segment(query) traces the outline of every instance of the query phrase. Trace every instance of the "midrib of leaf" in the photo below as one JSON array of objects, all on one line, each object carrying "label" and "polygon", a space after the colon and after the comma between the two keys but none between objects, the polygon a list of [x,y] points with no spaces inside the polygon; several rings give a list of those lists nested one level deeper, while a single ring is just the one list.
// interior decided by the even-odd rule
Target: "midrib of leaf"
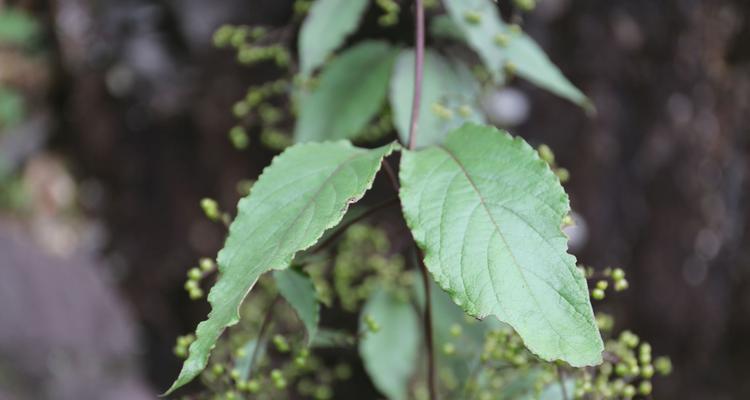
[{"label": "midrib of leaf", "polygon": [[[547,316],[543,308],[540,304],[534,292],[528,282],[525,273],[525,269],[521,266],[507,241],[504,234],[499,225],[495,220],[494,216],[487,205],[481,192],[464,166],[451,150],[442,145],[436,147],[446,153],[449,157],[457,166],[460,170],[460,176],[463,175],[476,194],[482,207],[492,223],[496,232],[499,236],[512,259],[513,263],[522,279],[525,287],[532,298],[536,306],[540,311],[550,329],[557,335],[560,340],[564,340],[564,336],[559,332],[555,328]],[[579,313],[573,304],[549,283],[538,277],[543,282],[552,288],[558,295],[569,303],[577,313]],[[493,284],[493,293],[499,304],[503,304]],[[496,279],[492,268],[487,268],[493,281]],[[536,232],[535,228],[522,219],[526,225],[528,225]],[[541,237],[549,244],[546,238]],[[463,271],[463,264],[461,261],[461,267]],[[509,209],[503,205],[503,209]],[[488,245],[493,241],[489,240]],[[441,229],[443,225],[441,221]]]}]

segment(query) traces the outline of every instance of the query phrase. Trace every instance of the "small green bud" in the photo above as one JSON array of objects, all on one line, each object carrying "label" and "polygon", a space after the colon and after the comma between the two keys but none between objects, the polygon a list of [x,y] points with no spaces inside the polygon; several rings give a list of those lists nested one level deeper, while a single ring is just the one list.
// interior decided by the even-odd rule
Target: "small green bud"
[{"label": "small green bud", "polygon": [[517,70],[517,65],[510,61],[506,61],[504,65],[504,69],[505,73],[509,76],[514,76]]},{"label": "small green bud", "polygon": [[481,13],[480,13],[476,11],[466,11],[464,15],[464,19],[469,23],[475,25],[481,23],[482,17]]},{"label": "small green bud", "polygon": [[539,154],[540,158],[546,162],[551,165],[554,165],[555,161],[555,156],[553,152],[549,146],[545,144],[542,144],[538,146],[537,151]]},{"label": "small green bud", "polygon": [[468,118],[472,116],[473,115],[473,111],[471,107],[467,105],[463,105],[458,108],[459,115],[464,118]]},{"label": "small green bud", "polygon": [[620,335],[619,340],[625,345],[630,348],[636,348],[638,345],[640,340],[638,336],[631,332],[632,331],[624,330]]},{"label": "small green bud", "polygon": [[398,14],[390,13],[389,13],[381,15],[378,19],[378,24],[383,27],[388,27],[397,24],[398,20]]},{"label": "small green bud", "polygon": [[240,374],[239,370],[236,369],[232,369],[230,372],[230,376],[233,380],[237,381],[239,379],[240,375]]},{"label": "small green bud", "polygon": [[250,34],[252,38],[257,40],[263,38],[266,34],[267,32],[265,28],[258,26],[259,27],[255,27],[251,30]]},{"label": "small green bud", "polygon": [[228,25],[223,25],[214,32],[213,39],[214,46],[221,48],[228,46],[235,29],[234,26]]},{"label": "small green bud", "polygon": [[204,294],[202,290],[203,289],[197,288],[193,289],[192,288],[189,292],[189,295],[190,299],[195,300],[202,298]]},{"label": "small green bud", "polygon": [[521,27],[517,24],[512,24],[508,26],[509,30],[512,34],[520,34],[522,31]]},{"label": "small green bud", "polygon": [[247,391],[251,393],[256,393],[260,391],[260,384],[258,380],[252,379],[251,380],[247,382]]},{"label": "small green bud", "polygon": [[596,288],[603,290],[606,290],[608,287],[608,281],[604,280],[599,280],[596,284]]},{"label": "small green bud", "polygon": [[620,292],[618,291],[623,291],[628,289],[629,288],[629,284],[627,280],[625,279],[621,279],[616,281],[615,280],[614,290]]},{"label": "small green bud", "polygon": [[249,112],[250,110],[250,106],[247,102],[243,101],[239,101],[234,104],[232,109],[233,115],[237,118],[242,118],[246,116]]},{"label": "small green bud", "polygon": [[314,395],[316,400],[326,400],[332,398],[333,394],[331,388],[325,385],[319,385],[315,390]]},{"label": "small green bud", "polygon": [[616,281],[621,280],[625,278],[625,273],[623,269],[619,268],[615,268],[611,273],[612,277],[612,279]]},{"label": "small green bud", "polygon": [[623,388],[622,392],[622,396],[626,399],[630,399],[635,396],[636,392],[635,386],[631,385],[627,385]]},{"label": "small green bud", "polygon": [[509,41],[509,36],[503,33],[499,33],[495,35],[494,40],[495,44],[499,46],[504,48],[508,46]]},{"label": "small green bud", "polygon": [[641,367],[641,376],[645,379],[650,379],[654,374],[654,367],[650,364],[646,364]]},{"label": "small green bud", "polygon": [[659,357],[654,361],[654,366],[657,372],[662,375],[667,375],[671,373],[672,369],[672,365],[671,360],[667,357]]},{"label": "small green bud", "polygon": [[244,128],[240,126],[234,126],[229,132],[229,138],[233,145],[236,149],[241,150],[247,148],[249,142],[249,138]]},{"label": "small green bud", "polygon": [[199,287],[199,285],[197,281],[192,279],[189,279],[189,280],[185,282],[184,288],[188,291],[189,291],[200,288]]},{"label": "small green bud", "polygon": [[200,280],[202,277],[202,273],[200,269],[198,268],[192,268],[188,271],[187,275],[189,279],[194,280]]},{"label": "small green bud", "polygon": [[652,388],[652,383],[649,381],[642,381],[639,386],[638,390],[641,395],[646,396],[650,395],[652,392],[653,386]]},{"label": "small green bud", "polygon": [[619,376],[627,376],[630,370],[628,366],[626,364],[622,363],[618,363],[615,369],[615,373]]},{"label": "small green bud", "polygon": [[450,332],[451,336],[455,337],[459,337],[460,336],[462,332],[462,328],[461,325],[457,324],[453,324],[450,328]]},{"label": "small green bud", "polygon": [[443,347],[443,353],[446,355],[451,355],[455,354],[456,348],[455,350],[455,345],[452,343],[445,343]]},{"label": "small green bud", "polygon": [[209,258],[201,258],[199,261],[199,266],[200,270],[204,272],[208,272],[212,271],[215,267],[215,264],[213,260]]},{"label": "small green bud", "polygon": [[213,364],[211,371],[214,375],[220,375],[224,373],[224,368],[222,364]]},{"label": "small green bud", "polygon": [[605,294],[604,290],[597,288],[596,288],[591,291],[591,297],[596,300],[602,300],[605,298]]},{"label": "small green bud", "polygon": [[556,177],[557,176],[561,183],[565,183],[569,181],[570,179],[570,172],[565,168],[556,168],[554,172],[555,172]]},{"label": "small green bud", "polygon": [[294,358],[294,363],[296,367],[302,368],[306,365],[307,359],[303,357],[298,356]]},{"label": "small green bud", "polygon": [[340,364],[339,364],[335,367],[334,374],[336,378],[343,381],[347,380],[352,376],[352,372],[351,368],[348,364],[342,363]]},{"label": "small green bud", "polygon": [[201,200],[200,205],[204,213],[210,220],[214,221],[218,221],[221,215],[221,212],[219,208],[218,203],[214,200],[209,198],[205,198]]},{"label": "small green bud", "polygon": [[290,348],[288,343],[284,337],[285,336],[283,336],[279,334],[275,334],[272,340],[275,346],[278,351],[284,353],[289,352]]},{"label": "small green bud", "polygon": [[371,315],[367,315],[366,317],[365,315],[365,324],[366,324],[369,331],[373,333],[377,333],[380,329],[379,325],[374,319]]},{"label": "small green bud", "polygon": [[572,216],[568,214],[563,217],[562,223],[562,227],[567,227],[576,225],[575,224],[575,222]]},{"label": "small green bud", "polygon": [[520,10],[525,11],[529,11],[533,10],[536,6],[536,0],[514,0],[514,3]]},{"label": "small green bud", "polygon": [[235,27],[235,28],[230,39],[230,43],[233,47],[238,48],[244,45],[248,31],[247,27]]},{"label": "small green bud", "polygon": [[436,115],[442,119],[447,120],[448,120],[452,119],[454,115],[452,110],[451,110],[447,107],[439,103],[433,103],[432,106],[432,112]]}]

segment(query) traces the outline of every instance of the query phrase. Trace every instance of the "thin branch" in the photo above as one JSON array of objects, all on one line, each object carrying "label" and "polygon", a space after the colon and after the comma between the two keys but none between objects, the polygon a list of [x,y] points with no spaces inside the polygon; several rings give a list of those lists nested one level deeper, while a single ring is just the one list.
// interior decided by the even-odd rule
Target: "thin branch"
[{"label": "thin branch", "polygon": [[[421,105],[422,85],[424,66],[425,25],[424,8],[423,0],[415,0],[415,23],[416,27],[415,34],[415,58],[414,87],[408,145],[409,150],[413,150],[416,145],[420,107]],[[418,261],[422,274],[425,296],[424,326],[428,366],[427,376],[429,396],[431,400],[438,400],[435,378],[435,367],[434,346],[432,322],[431,290],[428,271],[423,261],[423,255],[417,248],[417,255]]]},{"label": "thin branch", "polygon": [[427,378],[429,395],[431,400],[438,400],[435,378],[435,364],[434,343],[432,317],[431,292],[430,277],[423,260],[423,254],[417,247],[417,257],[421,272],[425,296],[425,308],[423,316],[423,323],[425,335],[425,339],[427,350],[428,374]]},{"label": "thin branch", "polygon": [[556,366],[558,378],[562,393],[563,400],[569,400],[565,383],[564,376],[564,372],[560,366],[561,365]]},{"label": "thin branch", "polygon": [[395,191],[398,195],[400,187],[398,179],[393,169],[388,162],[384,159],[382,162],[383,169],[385,170],[389,180]]},{"label": "thin branch", "polygon": [[413,150],[416,145],[417,133],[422,91],[422,85],[424,66],[424,60],[425,24],[423,0],[415,0],[416,10],[415,17],[416,28],[415,37],[416,43],[415,67],[414,94],[412,104],[411,123],[410,125],[408,149]]},{"label": "thin branch", "polygon": [[265,334],[271,324],[274,314],[274,310],[277,303],[279,302],[280,296],[276,295],[271,304],[268,308],[265,315],[260,327],[257,343],[253,351],[250,362],[250,373],[248,376],[248,380],[252,373],[252,372],[257,360],[257,358],[260,352],[259,350],[262,345]]},{"label": "thin branch", "polygon": [[344,232],[352,225],[364,219],[381,210],[397,203],[398,199],[396,196],[375,205],[361,214],[343,223],[327,238],[312,249],[309,253],[314,253],[330,245]]}]

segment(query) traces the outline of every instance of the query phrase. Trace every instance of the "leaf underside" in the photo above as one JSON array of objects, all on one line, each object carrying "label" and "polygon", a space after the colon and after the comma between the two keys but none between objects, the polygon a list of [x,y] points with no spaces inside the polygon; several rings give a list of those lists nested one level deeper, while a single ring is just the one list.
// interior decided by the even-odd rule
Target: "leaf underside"
[{"label": "leaf underside", "polygon": [[313,245],[326,230],[339,222],[350,204],[360,199],[371,186],[383,158],[395,149],[394,143],[372,150],[357,148],[346,142],[296,144],[274,159],[271,165],[265,169],[249,195],[239,201],[237,218],[232,222],[224,248],[218,253],[219,278],[207,297],[212,309],[207,319],[199,324],[196,331],[196,339],[189,348],[189,355],[178,378],[166,394],[170,393],[189,382],[205,368],[212,348],[225,328],[239,321],[238,307],[261,274],[269,270],[287,268],[296,253]]},{"label": "leaf underside", "polygon": [[302,272],[292,269],[274,271],[274,278],[279,292],[294,310],[298,317],[303,323],[307,331],[307,344],[311,343],[314,339],[316,335],[319,321],[320,305],[316,297],[315,287],[309,277]]},{"label": "leaf underside", "polygon": [[317,68],[322,65],[331,54],[343,44],[347,36],[355,31],[363,14],[366,10],[369,3],[369,0],[317,0],[313,4],[300,30],[299,49],[300,71],[303,76],[309,76]]},{"label": "leaf underside", "polygon": [[[446,8],[453,21],[464,35],[469,46],[477,52],[485,65],[494,75],[497,80],[502,80],[504,68],[507,62],[511,62],[515,67],[516,73],[538,86],[588,109],[592,107],[590,100],[566,78],[534,40],[524,32],[515,32],[502,20],[494,3],[489,0],[443,0]],[[498,36],[503,36],[508,40],[505,46],[498,44]],[[473,23],[467,14],[480,15],[479,21]]]},{"label": "leaf underside", "polygon": [[367,41],[359,44],[344,52],[328,64],[321,74],[317,87],[311,92],[300,96],[300,113],[296,124],[294,136],[297,142],[349,139],[356,137],[382,108],[385,102],[391,69],[397,50],[386,43],[375,41]]},{"label": "leaf underside", "polygon": [[400,176],[402,208],[407,222],[417,243],[424,251],[426,265],[439,285],[468,313],[479,318],[494,315],[514,328],[530,350],[546,360],[562,359],[574,366],[594,365],[601,362],[602,342],[594,318],[584,277],[575,264],[575,258],[567,253],[567,240],[560,228],[563,218],[569,211],[568,199],[558,180],[546,164],[528,144],[494,128],[468,124],[448,135],[445,145],[415,152],[406,150],[402,155]]},{"label": "leaf underside", "polygon": [[[368,301],[362,311],[363,316],[369,316],[377,322],[380,328],[377,332],[368,332],[360,342],[359,349],[366,371],[379,391],[391,400],[403,400],[407,398],[408,387],[409,381],[416,368],[420,335],[418,320],[414,308],[408,301],[399,298],[389,291],[382,289],[375,292]],[[366,324],[362,321],[360,331],[367,331]]]},{"label": "leaf underside", "polygon": [[[441,143],[449,131],[456,129],[466,122],[485,122],[477,101],[480,91],[480,86],[466,65],[457,61],[451,61],[432,50],[425,53],[422,91],[416,148]],[[414,50],[406,50],[401,52],[394,65],[391,81],[389,98],[395,126],[403,143],[408,143],[413,91],[405,88],[414,88]],[[450,110],[451,116],[441,116],[432,109],[437,105]]]}]

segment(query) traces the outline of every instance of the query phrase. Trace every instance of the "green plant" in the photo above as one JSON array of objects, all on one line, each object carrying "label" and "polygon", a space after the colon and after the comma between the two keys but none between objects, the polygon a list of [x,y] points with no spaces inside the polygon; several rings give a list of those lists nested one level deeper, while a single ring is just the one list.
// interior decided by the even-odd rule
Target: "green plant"
[{"label": "green plant", "polygon": [[[667,360],[652,364],[650,347],[629,331],[605,342],[612,329],[611,316],[594,314],[589,298],[602,299],[611,284],[618,291],[628,286],[620,268],[598,276],[577,265],[561,227],[570,222],[568,198],[561,184],[568,172],[555,166],[553,152],[545,145],[536,150],[522,140],[485,124],[478,100],[484,86],[502,85],[516,74],[591,111],[591,102],[561,74],[534,41],[517,26],[504,23],[493,3],[487,0],[443,0],[444,15],[436,2],[415,1],[416,48],[404,50],[383,41],[363,40],[326,62],[358,25],[369,3],[365,0],[322,0],[294,3],[298,18],[305,16],[299,36],[299,68],[282,43],[290,30],[269,31],[261,27],[220,27],[214,38],[216,46],[235,48],[240,63],[275,62],[287,76],[252,89],[232,109],[241,122],[228,133],[238,150],[249,146],[248,126],[260,126],[262,143],[282,151],[239,203],[234,221],[209,198],[201,203],[208,218],[229,224],[227,240],[217,257],[219,275],[207,298],[213,310],[192,335],[180,338],[174,353],[187,359],[169,394],[203,373],[204,381],[220,398],[238,398],[249,392],[258,398],[288,398],[290,390],[319,399],[332,398],[332,381],[346,378],[348,365],[326,368],[314,350],[323,347],[358,347],[364,366],[378,390],[389,398],[536,398],[626,398],[650,394],[653,371],[668,372]],[[397,253],[381,229],[359,223],[398,201],[416,245]],[[425,5],[434,11],[431,33],[442,39],[466,44],[477,53],[482,64],[474,67],[438,48],[425,50]],[[330,307],[335,299],[344,311],[355,312],[364,301],[357,333],[319,328],[320,302]],[[393,187],[392,198],[347,218],[347,209],[363,197],[382,169]],[[212,260],[202,260],[200,267],[189,270],[186,288],[193,299],[203,297],[200,281],[216,269]],[[397,23],[402,5],[391,1],[377,1],[382,27]],[[247,320],[240,338],[218,348],[207,371],[211,353],[225,328]],[[280,330],[294,324],[294,314],[303,323],[307,334],[274,334],[268,347],[270,325],[277,322]],[[415,382],[422,338],[426,346],[427,369]],[[253,308],[242,308],[243,300],[259,281]],[[400,167],[397,177],[387,158],[400,152]],[[355,147],[350,141],[381,144],[374,148]],[[282,132],[289,120],[295,121],[293,134]],[[402,143],[387,141],[394,127]],[[521,9],[533,8],[533,2],[517,2]],[[597,280],[590,294],[586,277]],[[291,307],[278,310],[280,297]]]}]

